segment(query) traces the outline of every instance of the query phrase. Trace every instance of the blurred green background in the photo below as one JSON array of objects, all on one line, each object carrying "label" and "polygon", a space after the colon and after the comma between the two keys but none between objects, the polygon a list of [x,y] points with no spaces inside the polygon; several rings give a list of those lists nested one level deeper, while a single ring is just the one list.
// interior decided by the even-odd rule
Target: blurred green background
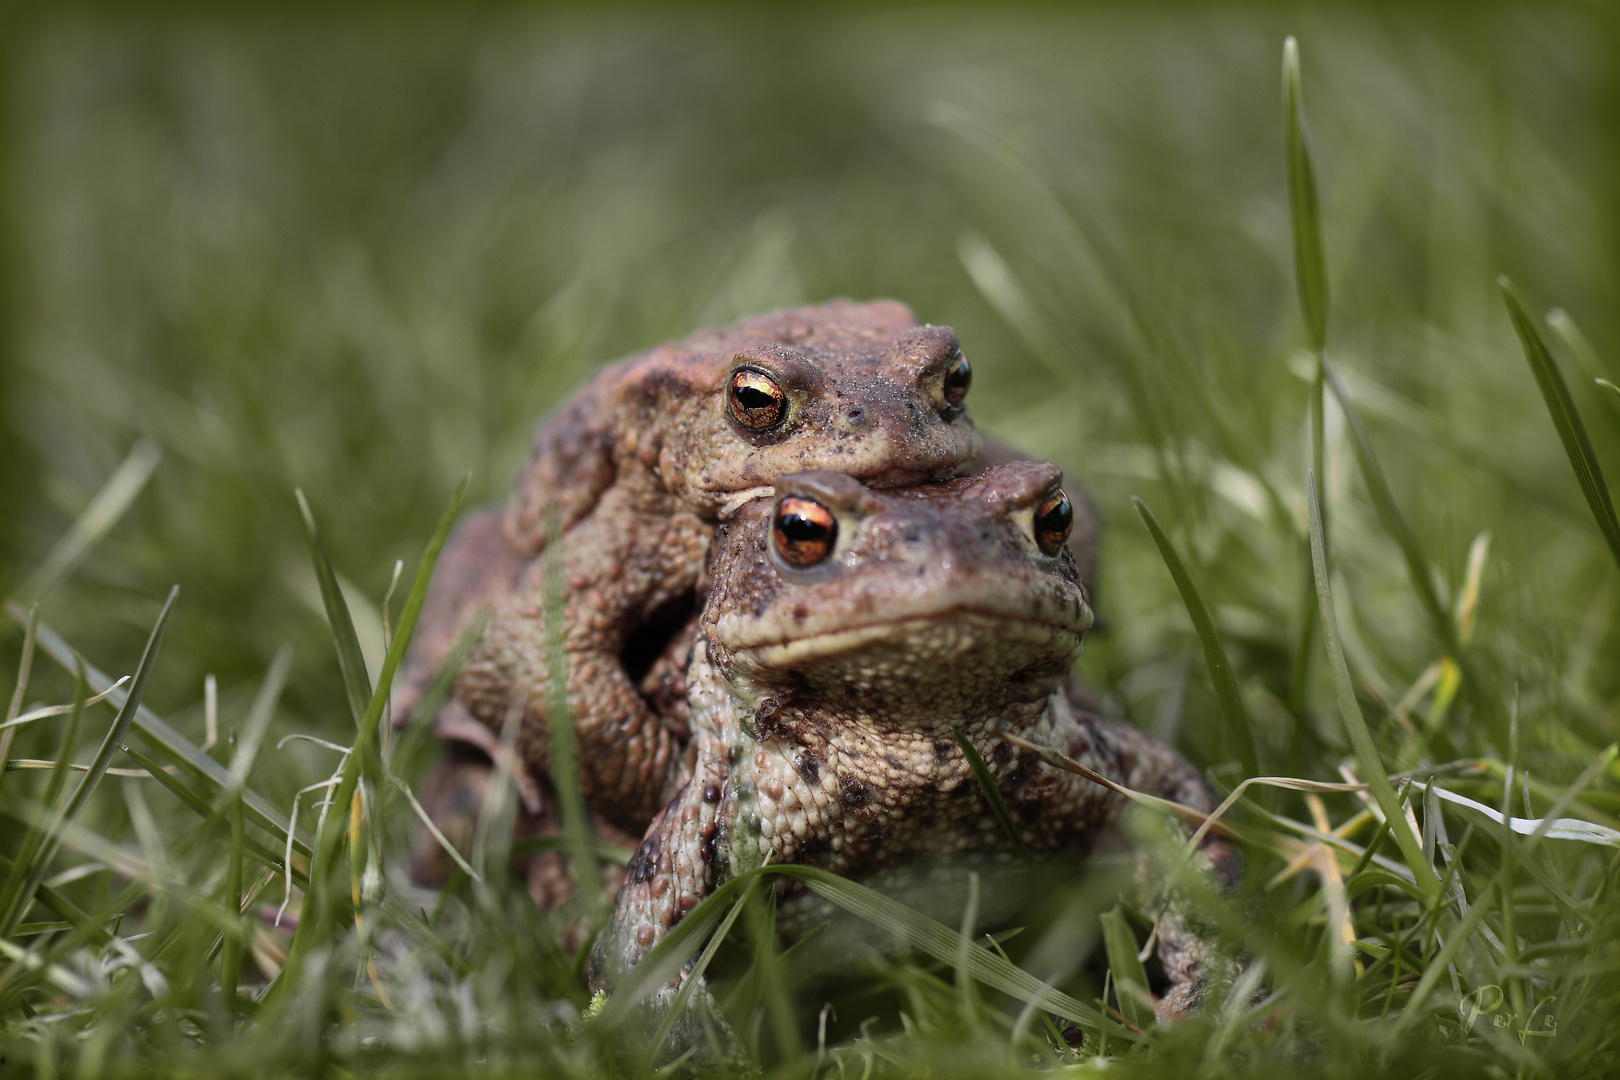
[{"label": "blurred green background", "polygon": [[[710,323],[834,295],[901,298],[924,320],[955,325],[976,368],[970,409],[982,429],[1061,463],[1093,493],[1106,521],[1099,608],[1106,623],[1081,663],[1112,709],[1174,739],[1205,764],[1215,712],[1186,614],[1127,497],[1143,495],[1175,534],[1234,652],[1274,769],[1285,764],[1287,663],[1304,573],[1294,529],[1261,495],[1261,476],[1302,506],[1306,405],[1283,166],[1279,62],[1284,35],[1298,34],[1322,192],[1333,306],[1328,335],[1402,503],[1453,596],[1472,537],[1491,531],[1480,635],[1528,730],[1556,711],[1540,750],[1563,764],[1614,737],[1620,688],[1617,583],[1495,293],[1494,275],[1511,273],[1537,308],[1569,311],[1593,349],[1559,354],[1604,461],[1620,474],[1620,399],[1602,400],[1588,375],[1619,377],[1620,52],[1615,20],[1600,6],[1302,9],[1118,5],[1082,9],[833,8],[804,11],[490,8],[38,9],[12,18],[3,68],[9,323],[4,381],[6,464],[0,567],[14,582],[34,566],[139,438],[153,439],[164,458],[130,514],[43,608],[43,617],[109,672],[130,671],[167,586],[182,596],[147,703],[199,738],[203,674],[218,673],[229,723],[283,641],[296,646],[295,672],[274,730],[342,733],[350,726],[291,491],[305,488],[354,597],[378,604],[397,558],[410,570],[458,475],[473,471],[473,504],[503,501],[537,419],[603,362]],[[1328,494],[1352,664],[1368,699],[1393,703],[1435,656],[1397,554],[1373,517],[1335,410],[1330,410]],[[1331,761],[1342,738],[1322,682],[1306,729]],[[300,770],[264,769],[260,786],[283,795]],[[0,661],[13,670],[19,634],[7,634]]]}]

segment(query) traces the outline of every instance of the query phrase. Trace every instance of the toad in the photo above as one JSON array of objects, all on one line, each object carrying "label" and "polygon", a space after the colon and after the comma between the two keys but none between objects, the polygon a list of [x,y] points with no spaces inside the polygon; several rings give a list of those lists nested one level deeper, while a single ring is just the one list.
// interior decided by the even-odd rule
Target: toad
[{"label": "toad", "polygon": [[[1208,811],[1211,795],[1196,770],[1173,750],[1131,726],[1075,709],[1062,686],[1093,618],[1067,540],[1075,513],[1054,466],[1018,461],[974,476],[901,490],[875,491],[846,476],[821,472],[784,477],[770,500],[752,502],[719,526],[710,565],[710,589],[687,679],[695,761],[689,781],[652,823],[629,865],[612,918],[592,957],[593,988],[607,988],[720,883],[763,862],[804,864],[867,880],[902,867],[1012,851],[952,734],[958,730],[980,753],[1024,843],[1033,852],[1078,853],[1122,812],[1123,796],[1010,745],[1003,733],[1058,751],[1125,786]],[[1160,921],[1158,950],[1171,987],[1159,1004],[1161,1016],[1184,1013],[1200,999],[1212,954],[1173,909]],[[1228,872],[1231,864],[1213,838],[1202,853]],[[666,1006],[676,990],[673,983],[657,992]]]},{"label": "toad", "polygon": [[585,798],[608,819],[640,831],[673,792],[685,746],[684,670],[714,524],[737,506],[771,491],[782,474],[829,468],[882,489],[954,475],[982,449],[963,406],[972,373],[952,329],[919,324],[899,302],[837,302],[771,313],[664,345],[607,367],[537,430],[532,460],[518,478],[511,507],[469,518],[446,546],[396,693],[395,716],[404,719],[476,610],[490,613],[437,721],[438,734],[497,756],[502,725],[515,718],[519,785],[530,813],[538,812],[549,747],[545,560],[561,559],[562,658]]}]

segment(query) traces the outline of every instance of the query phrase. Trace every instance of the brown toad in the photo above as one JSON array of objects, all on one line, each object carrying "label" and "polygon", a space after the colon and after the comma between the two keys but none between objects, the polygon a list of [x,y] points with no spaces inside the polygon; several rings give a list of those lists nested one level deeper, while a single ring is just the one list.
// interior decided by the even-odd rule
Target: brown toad
[{"label": "brown toad", "polygon": [[[502,516],[489,511],[464,523],[445,550],[396,697],[396,716],[406,716],[473,612],[486,607],[491,613],[438,720],[439,734],[494,752],[506,717],[518,718],[517,755],[530,775],[519,777],[530,811],[537,811],[548,750],[544,555],[562,559],[565,674],[587,801],[610,819],[639,829],[668,800],[685,746],[683,668],[714,523],[791,472],[831,468],[881,488],[952,476],[979,453],[981,445],[963,408],[971,373],[952,329],[918,325],[907,307],[889,300],[863,304],[840,300],[813,307],[775,312],[652,349],[605,369],[538,429],[532,461],[517,480],[515,500]],[[548,543],[548,521],[559,536]]]},{"label": "brown toad", "polygon": [[[1092,619],[1072,554],[1064,546],[1074,515],[1054,466],[1022,461],[944,483],[876,493],[846,476],[821,472],[787,477],[776,484],[776,498],[751,503],[719,527],[710,566],[710,589],[688,679],[695,764],[689,782],[655,820],[628,868],[613,917],[593,956],[593,983],[608,986],[722,881],[763,862],[812,864],[850,877],[874,877],[908,864],[1012,849],[985,803],[951,729],[962,731],[984,759],[1029,849],[1076,853],[1123,808],[1123,797],[1002,741],[1005,732],[1057,750],[1126,786],[1208,810],[1210,794],[1196,771],[1173,750],[1130,726],[1078,712],[1061,688]],[[1210,953],[1173,910],[1160,924],[1159,952],[1171,984],[1160,1011],[1182,1013],[1200,996]]]}]

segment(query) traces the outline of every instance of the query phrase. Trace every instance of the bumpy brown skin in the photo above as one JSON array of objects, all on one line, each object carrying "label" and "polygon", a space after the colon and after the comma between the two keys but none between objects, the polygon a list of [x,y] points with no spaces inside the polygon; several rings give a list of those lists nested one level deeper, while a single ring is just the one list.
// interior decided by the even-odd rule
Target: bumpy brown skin
[{"label": "bumpy brown skin", "polygon": [[[1027,462],[996,468],[977,478],[878,494],[840,475],[785,477],[777,496],[809,496],[836,513],[840,539],[827,561],[807,570],[788,566],[770,541],[773,502],[760,499],[720,527],[711,564],[711,589],[688,681],[695,759],[693,776],[651,826],[629,867],[613,918],[593,956],[592,982],[608,987],[720,882],[761,862],[807,864],[855,877],[877,877],[906,863],[1009,850],[950,731],[959,728],[984,758],[1028,845],[1037,851],[1081,852],[1098,829],[1118,819],[1122,797],[1006,743],[1002,731],[1051,747],[1128,786],[1207,810],[1210,794],[1195,770],[1173,750],[1132,727],[1076,712],[1061,687],[1091,619],[1071,552],[1041,553],[1030,528],[1034,510],[1059,484],[1055,467]],[[1172,909],[1161,923],[1160,954],[1172,985],[1160,1012],[1176,1015],[1195,1005],[1206,977],[1209,952]],[[1217,840],[1204,853],[1222,870],[1232,865]]]},{"label": "bumpy brown skin", "polygon": [[[640,829],[673,792],[685,743],[683,671],[691,637],[678,632],[696,607],[714,523],[744,500],[766,493],[784,473],[833,469],[882,488],[951,476],[975,458],[982,446],[964,412],[945,402],[943,379],[961,351],[948,327],[919,326],[908,309],[892,300],[863,304],[840,300],[818,306],[777,312],[666,344],[605,369],[542,427],[497,541],[492,517],[475,516],[457,532],[443,559],[396,700],[396,714],[406,715],[474,609],[491,612],[438,721],[439,734],[492,752],[509,714],[518,720],[517,755],[533,774],[521,781],[527,805],[536,807],[548,754],[548,687],[544,555],[562,559],[563,656],[587,802],[615,821]],[[744,365],[772,376],[788,396],[788,417],[769,433],[749,432],[731,416],[727,402],[730,376]],[[626,644],[645,645],[652,663],[639,687],[625,661]],[[548,544],[547,521],[553,521],[561,539]]]}]

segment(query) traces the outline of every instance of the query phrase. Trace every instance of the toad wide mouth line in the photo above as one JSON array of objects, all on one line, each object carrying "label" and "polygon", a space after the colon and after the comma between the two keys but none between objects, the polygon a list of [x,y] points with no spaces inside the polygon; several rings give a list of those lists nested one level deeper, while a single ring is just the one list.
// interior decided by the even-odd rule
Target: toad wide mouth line
[{"label": "toad wide mouth line", "polygon": [[942,611],[810,634],[800,637],[781,638],[728,646],[733,653],[762,654],[773,652],[830,657],[858,650],[909,631],[936,627],[956,622],[1004,627],[1017,627],[1051,636],[1067,634],[1078,638],[1090,627],[1092,620],[1086,617],[1079,624],[1054,622],[1049,620],[962,607],[954,607]]},{"label": "toad wide mouth line", "polygon": [[[875,490],[884,491],[900,488],[912,487],[928,482],[938,476],[938,470],[885,469],[874,473],[850,472],[844,473]],[[777,487],[773,484],[752,487],[734,493],[723,503],[717,515],[720,520],[728,519],[743,507],[757,499],[767,499],[776,497]]]}]

